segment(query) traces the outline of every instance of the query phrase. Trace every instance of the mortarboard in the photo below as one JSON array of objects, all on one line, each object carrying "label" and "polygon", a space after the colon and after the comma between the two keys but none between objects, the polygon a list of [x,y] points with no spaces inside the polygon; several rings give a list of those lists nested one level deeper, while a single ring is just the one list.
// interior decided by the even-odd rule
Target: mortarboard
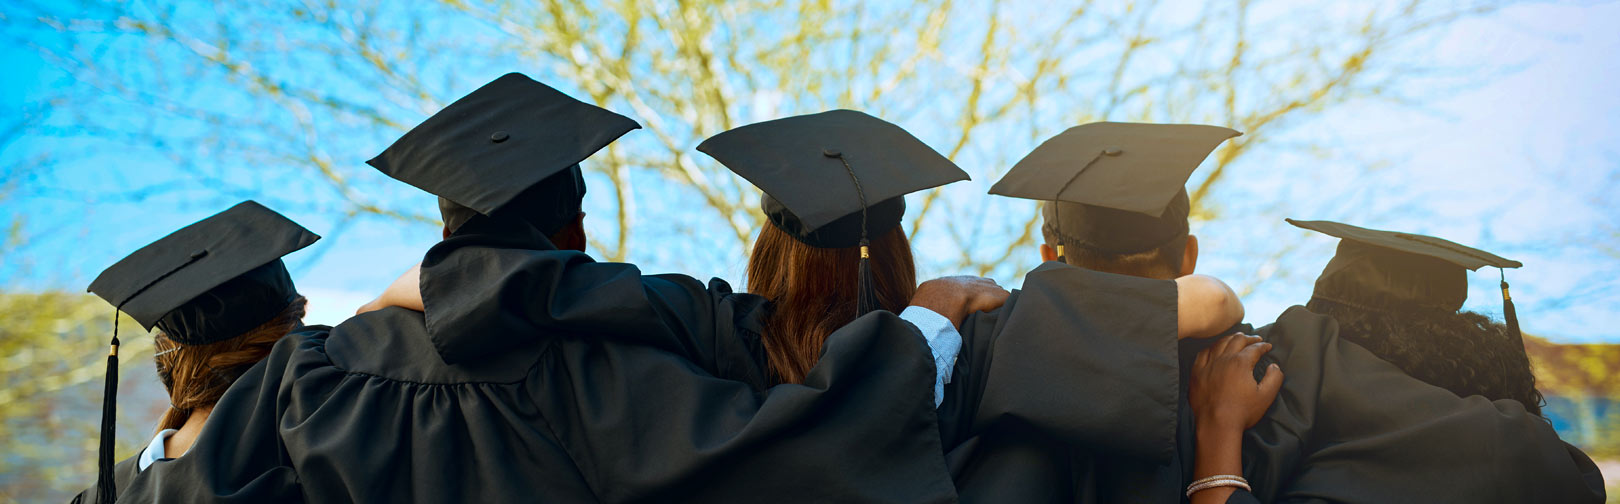
[{"label": "mortarboard", "polygon": [[1466,272],[1489,266],[1499,268],[1504,308],[1504,318],[1514,339],[1522,346],[1522,337],[1503,269],[1521,267],[1522,263],[1481,250],[1432,236],[1369,229],[1331,221],[1303,221],[1285,219],[1289,224],[1342,239],[1337,250],[1316,282],[1312,297],[1365,309],[1384,310],[1409,306],[1420,306],[1452,312],[1459,310],[1468,296]]},{"label": "mortarboard", "polygon": [[905,211],[903,195],[970,178],[959,167],[899,126],[858,111],[834,110],[750,124],[718,134],[702,142],[696,149],[711,156],[762,190],[761,208],[773,225],[806,245],[823,248],[862,247],[862,284],[858,311],[861,315],[873,309],[867,268],[868,237],[898,227]]},{"label": "mortarboard", "polygon": [[117,378],[117,312],[127,313],[145,328],[160,327],[168,338],[182,345],[207,344],[235,337],[274,318],[298,295],[280,257],[313,244],[319,237],[283,216],[255,202],[245,201],[217,214],[180,229],[130,254],[103,271],[87,289],[115,306],[114,332],[109,355],[104,396],[98,494],[108,499],[115,495],[111,474]]},{"label": "mortarboard", "polygon": [[1056,245],[1061,261],[1066,243],[1112,254],[1127,254],[1148,251],[1186,233],[1190,203],[1184,187],[1190,175],[1221,142],[1243,133],[1228,128],[1204,125],[1100,122],[1073,127],[1047,140],[1018,162],[989,192],[997,195],[1053,202],[1043,207],[1044,229],[1061,238]]},{"label": "mortarboard", "polygon": [[549,235],[577,214],[585,185],[577,164],[639,125],[632,119],[590,104],[584,103],[520,73],[509,73],[460,98],[409,131],[368,163],[389,176],[439,196],[449,229],[457,228],[473,212],[489,216],[508,206]]}]

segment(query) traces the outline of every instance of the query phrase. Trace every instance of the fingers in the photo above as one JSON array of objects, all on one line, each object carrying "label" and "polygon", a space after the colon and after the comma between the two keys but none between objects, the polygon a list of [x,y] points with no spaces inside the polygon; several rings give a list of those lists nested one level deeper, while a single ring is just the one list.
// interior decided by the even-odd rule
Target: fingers
[{"label": "fingers", "polygon": [[1273,363],[1268,367],[1266,372],[1258,386],[1259,391],[1268,406],[1275,398],[1278,393],[1283,382],[1283,374],[1277,364]]},{"label": "fingers", "polygon": [[1225,338],[1215,345],[1217,351],[1217,355],[1222,356],[1228,355],[1238,351],[1253,343],[1260,341],[1259,337],[1250,336],[1240,333],[1236,333]]},{"label": "fingers", "polygon": [[1250,344],[1241,349],[1236,353],[1236,357],[1245,365],[1250,368],[1257,364],[1259,359],[1273,347],[1270,343],[1259,341]]},{"label": "fingers", "polygon": [[1001,307],[1010,295],[1008,291],[997,284],[993,279],[981,277],[967,276],[956,277],[959,281],[969,299],[969,312],[980,311],[991,311]]},{"label": "fingers", "polygon": [[1207,368],[1210,364],[1211,360],[1224,356],[1229,352],[1225,349],[1235,341],[1239,340],[1242,334],[1238,333],[1223,338],[1198,353],[1193,366],[1195,370],[1201,370]]}]

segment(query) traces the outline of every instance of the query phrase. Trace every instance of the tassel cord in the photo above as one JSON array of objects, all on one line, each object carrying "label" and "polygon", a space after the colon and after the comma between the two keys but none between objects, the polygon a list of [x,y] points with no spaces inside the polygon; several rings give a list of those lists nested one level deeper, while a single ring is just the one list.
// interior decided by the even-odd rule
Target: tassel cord
[{"label": "tassel cord", "polygon": [[853,183],[861,205],[861,232],[859,245],[860,255],[858,270],[857,301],[857,318],[877,309],[877,302],[875,290],[871,277],[869,250],[868,223],[867,224],[868,203],[858,178],[845,157],[840,153],[833,151],[824,151],[825,156],[836,158],[842,163]]},{"label": "tassel cord", "polygon": [[1074,173],[1060,188],[1053,198],[1052,205],[1053,224],[1059,238],[1056,247],[1057,261],[1066,263],[1065,247],[1063,240],[1061,221],[1061,208],[1058,204],[1058,199],[1078,178],[1084,171],[1104,156],[1117,156],[1121,151],[1117,149],[1111,148],[1100,151],[1079,170]]}]

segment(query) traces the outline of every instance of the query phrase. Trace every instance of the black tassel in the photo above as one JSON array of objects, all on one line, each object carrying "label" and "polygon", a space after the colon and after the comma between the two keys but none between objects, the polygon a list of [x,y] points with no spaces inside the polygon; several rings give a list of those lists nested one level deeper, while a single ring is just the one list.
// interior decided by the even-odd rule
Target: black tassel
[{"label": "black tassel", "polygon": [[841,152],[831,149],[824,149],[823,153],[826,157],[838,159],[843,164],[853,184],[860,202],[862,215],[859,248],[860,257],[858,267],[857,317],[863,316],[868,313],[879,309],[877,296],[870,269],[870,258],[867,222],[868,204],[859,180],[848,161]]},{"label": "black tassel", "polygon": [[867,240],[863,239],[860,243],[860,257],[858,269],[858,281],[857,318],[877,309],[877,296],[873,282],[869,262],[869,245]]},{"label": "black tassel", "polygon": [[1523,341],[1519,323],[1517,318],[1515,306],[1512,301],[1509,290],[1509,285],[1505,280],[1505,273],[1500,285],[1501,285],[1504,307],[1504,318],[1510,332],[1518,349],[1523,347]]},{"label": "black tassel", "polygon": [[120,342],[117,336],[118,316],[115,309],[114,332],[108,357],[104,388],[104,393],[98,464],[97,503],[110,504],[116,500],[116,486],[113,475],[116,408],[116,403],[118,380],[118,358],[117,353]]}]

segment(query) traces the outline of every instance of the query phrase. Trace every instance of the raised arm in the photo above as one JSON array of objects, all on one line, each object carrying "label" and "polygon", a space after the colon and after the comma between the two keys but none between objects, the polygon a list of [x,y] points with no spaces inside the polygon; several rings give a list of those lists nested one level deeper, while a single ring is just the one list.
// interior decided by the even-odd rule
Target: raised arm
[{"label": "raised arm", "polygon": [[449,364],[504,350],[533,338],[588,334],[651,347],[685,357],[712,373],[715,369],[715,337],[732,334],[729,330],[739,317],[763,303],[756,296],[734,295],[723,281],[706,284],[684,275],[645,275],[631,264],[597,262],[581,252],[555,250],[538,232],[498,228],[498,223],[476,218],[428,251],[420,269],[420,293],[428,332],[440,356]]}]

